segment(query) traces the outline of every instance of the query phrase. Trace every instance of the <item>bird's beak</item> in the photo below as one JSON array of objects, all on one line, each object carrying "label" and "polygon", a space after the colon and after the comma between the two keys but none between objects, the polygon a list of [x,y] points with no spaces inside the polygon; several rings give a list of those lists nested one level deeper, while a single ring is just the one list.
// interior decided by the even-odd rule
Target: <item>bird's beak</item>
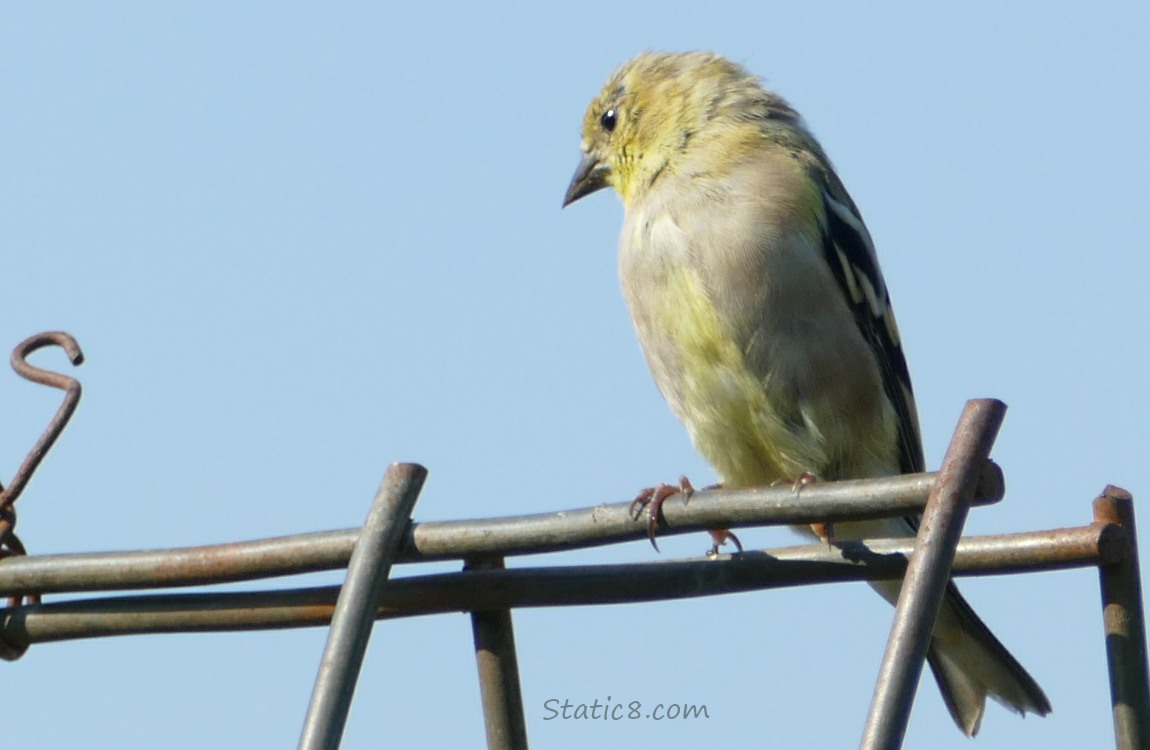
[{"label": "bird's beak", "polygon": [[610,172],[610,167],[602,163],[592,155],[586,155],[579,164],[564,197],[563,206],[564,207],[583,197],[608,186],[608,176]]}]

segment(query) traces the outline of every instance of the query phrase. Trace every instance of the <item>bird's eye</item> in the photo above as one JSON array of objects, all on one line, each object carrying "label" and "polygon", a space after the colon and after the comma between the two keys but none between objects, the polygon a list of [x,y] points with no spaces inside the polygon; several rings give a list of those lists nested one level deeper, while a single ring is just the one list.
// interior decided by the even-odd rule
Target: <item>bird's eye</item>
[{"label": "bird's eye", "polygon": [[603,129],[610,133],[615,129],[617,122],[617,114],[615,109],[612,108],[607,110],[601,115],[600,122]]}]

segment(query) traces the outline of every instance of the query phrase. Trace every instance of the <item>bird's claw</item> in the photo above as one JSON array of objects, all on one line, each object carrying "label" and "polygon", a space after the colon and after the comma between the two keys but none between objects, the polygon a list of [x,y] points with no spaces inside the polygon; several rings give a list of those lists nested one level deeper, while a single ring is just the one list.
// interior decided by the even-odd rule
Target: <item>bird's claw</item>
[{"label": "bird's claw", "polygon": [[[834,528],[834,522],[823,522],[810,524],[812,530],[818,537],[826,542],[829,547],[833,546],[835,541]],[[810,471],[804,471],[797,477],[792,485],[792,490],[796,496],[800,495],[803,488],[819,481],[818,477]]]},{"label": "bird's claw", "polygon": [[804,471],[796,478],[792,486],[792,491],[797,495],[801,494],[802,488],[808,485],[816,483],[818,481],[818,477],[814,474],[808,471]]},{"label": "bird's claw", "polygon": [[814,523],[810,524],[812,531],[822,540],[826,543],[828,547],[833,547],[836,540],[834,529],[834,522],[829,522]]},{"label": "bird's claw", "polygon": [[716,557],[719,553],[719,547],[723,545],[728,541],[733,542],[739,554],[743,553],[743,547],[737,536],[729,530],[726,529],[708,530],[713,543],[707,554],[708,557]]},{"label": "bird's claw", "polygon": [[656,539],[656,530],[658,521],[662,514],[662,504],[671,496],[682,493],[688,498],[694,493],[694,488],[686,476],[680,476],[678,486],[662,483],[655,487],[645,488],[639,492],[630,505],[629,514],[637,520],[641,511],[645,506],[647,514],[647,535],[654,549],[659,551]]}]

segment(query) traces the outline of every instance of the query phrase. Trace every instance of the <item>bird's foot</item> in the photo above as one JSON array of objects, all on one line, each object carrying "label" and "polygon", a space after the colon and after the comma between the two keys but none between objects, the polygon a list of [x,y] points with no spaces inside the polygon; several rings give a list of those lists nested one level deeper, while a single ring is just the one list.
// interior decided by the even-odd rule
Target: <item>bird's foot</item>
[{"label": "bird's foot", "polygon": [[734,533],[727,529],[717,529],[715,530],[708,530],[713,542],[711,549],[707,553],[708,557],[716,557],[719,553],[719,547],[730,541],[735,545],[738,553],[743,553],[743,547],[739,539]]},{"label": "bird's foot", "polygon": [[828,547],[833,547],[836,541],[833,522],[811,523],[810,525],[811,529],[821,541],[827,544]]},{"label": "bird's foot", "polygon": [[808,485],[813,484],[819,481],[816,475],[807,471],[805,471],[797,477],[792,486],[792,490],[797,495],[801,494],[802,488]]},{"label": "bird's foot", "polygon": [[[813,532],[830,547],[834,545],[835,540],[834,527],[834,522],[823,522],[809,525]],[[817,476],[810,472],[805,471],[793,482],[792,489],[796,496],[800,495],[803,488],[819,481]]]},{"label": "bird's foot", "polygon": [[647,517],[647,533],[650,541],[655,550],[659,551],[656,539],[656,529],[658,521],[662,514],[662,504],[671,496],[682,493],[688,498],[696,491],[686,476],[680,476],[678,486],[663,483],[655,487],[645,488],[638,493],[630,505],[629,514],[637,520],[641,511],[645,506]]}]

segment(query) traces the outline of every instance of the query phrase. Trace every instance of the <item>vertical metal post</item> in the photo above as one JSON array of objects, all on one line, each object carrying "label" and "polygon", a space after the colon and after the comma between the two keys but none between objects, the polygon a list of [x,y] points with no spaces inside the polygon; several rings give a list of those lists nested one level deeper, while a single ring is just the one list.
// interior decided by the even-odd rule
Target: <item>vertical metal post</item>
[{"label": "vertical metal post", "polygon": [[1118,750],[1139,750],[1150,746],[1150,672],[1147,665],[1147,648],[1133,502],[1130,492],[1109,485],[1093,503],[1095,522],[1120,525],[1128,532],[1130,544],[1129,554],[1121,561],[1099,567],[1104,626],[1116,744]]},{"label": "vertical metal post", "polygon": [[1006,409],[1005,403],[991,399],[980,399],[967,402],[926,505],[901,589],[891,630],[873,695],[869,714],[860,746],[861,750],[897,750],[901,746],[936,618],[944,596],[951,566],[967,513]]},{"label": "vertical metal post", "polygon": [[[472,611],[471,618],[488,746],[489,750],[526,750],[528,746],[524,712],[511,615],[510,610]],[[465,569],[503,569],[503,557],[466,559]]]},{"label": "vertical metal post", "polygon": [[347,577],[340,591],[332,618],[331,626],[298,746],[299,750],[333,750],[339,746],[374,620],[381,587],[385,583],[394,557],[427,474],[426,469],[419,465],[396,463],[388,467],[349,561]]}]

